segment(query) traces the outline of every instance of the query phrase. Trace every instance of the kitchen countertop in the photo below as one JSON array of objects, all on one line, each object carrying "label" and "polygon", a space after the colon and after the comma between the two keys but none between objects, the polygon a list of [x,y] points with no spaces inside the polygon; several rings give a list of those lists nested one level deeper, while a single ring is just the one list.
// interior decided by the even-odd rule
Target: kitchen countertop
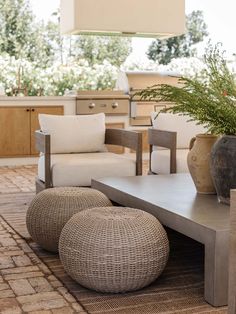
[{"label": "kitchen countertop", "polygon": [[76,113],[76,96],[14,96],[16,97],[8,96],[0,96],[0,108],[6,108],[4,107],[11,108],[17,108],[29,106],[32,107],[46,107],[63,106],[64,108],[64,114],[67,115],[75,115]]},{"label": "kitchen countertop", "polygon": [[53,101],[58,100],[62,101],[62,100],[66,101],[71,100],[76,100],[76,96],[0,96],[0,101],[25,101]]}]

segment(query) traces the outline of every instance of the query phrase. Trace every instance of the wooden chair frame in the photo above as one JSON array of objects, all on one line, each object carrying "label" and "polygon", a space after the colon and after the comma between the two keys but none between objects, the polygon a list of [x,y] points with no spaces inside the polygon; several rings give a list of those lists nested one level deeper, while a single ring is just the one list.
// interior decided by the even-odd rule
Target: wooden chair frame
[{"label": "wooden chair frame", "polygon": [[153,151],[153,146],[157,146],[167,148],[170,150],[170,173],[176,173],[176,154],[177,136],[177,132],[162,130],[157,129],[153,128],[149,128],[148,131],[148,140],[150,148],[149,169],[149,174],[156,174],[151,171],[151,155]]},{"label": "wooden chair frame", "polygon": [[[136,175],[142,175],[142,133],[134,131],[119,129],[106,129],[105,138],[105,144],[117,145],[125,147],[134,150],[136,153]],[[39,130],[35,131],[36,145],[36,149],[40,152],[44,154],[45,158],[45,162],[44,166],[45,170],[45,182],[41,181],[37,176],[36,181],[36,193],[37,193],[45,189],[53,187],[51,177],[51,158],[50,139],[50,135]]]}]

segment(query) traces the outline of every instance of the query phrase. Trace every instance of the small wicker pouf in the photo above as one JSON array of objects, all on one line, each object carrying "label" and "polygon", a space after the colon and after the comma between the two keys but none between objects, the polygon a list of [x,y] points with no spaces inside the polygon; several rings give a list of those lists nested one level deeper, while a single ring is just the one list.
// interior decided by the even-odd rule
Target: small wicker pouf
[{"label": "small wicker pouf", "polygon": [[102,193],[96,190],[90,188],[68,187],[59,187],[45,190],[38,194],[36,196],[31,203],[27,212],[26,221],[28,230],[33,240],[46,250],[54,252],[58,252],[58,244],[61,231],[68,220],[76,213],[82,210],[98,206],[112,206],[110,200]]},{"label": "small wicker pouf", "polygon": [[62,263],[67,273],[82,286],[101,292],[107,292],[114,293],[125,292],[139,289],[153,282],[162,272],[168,259],[169,251],[169,243],[165,230],[155,217],[143,211],[136,209],[120,207],[108,207],[106,208],[96,208],[83,211],[73,216],[67,223],[63,229],[60,237],[59,246],[59,252]]}]

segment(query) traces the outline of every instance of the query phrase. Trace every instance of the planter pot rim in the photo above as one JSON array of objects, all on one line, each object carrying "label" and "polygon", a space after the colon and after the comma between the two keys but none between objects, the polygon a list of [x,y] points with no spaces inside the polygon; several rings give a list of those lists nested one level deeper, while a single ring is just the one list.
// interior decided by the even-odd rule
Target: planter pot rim
[{"label": "planter pot rim", "polygon": [[206,134],[200,133],[202,134],[197,134],[196,137],[199,138],[205,138],[203,137],[212,138],[217,138],[218,136],[219,135],[210,134]]},{"label": "planter pot rim", "polygon": [[229,135],[225,134],[221,137],[223,137],[236,138],[236,134],[234,135]]}]

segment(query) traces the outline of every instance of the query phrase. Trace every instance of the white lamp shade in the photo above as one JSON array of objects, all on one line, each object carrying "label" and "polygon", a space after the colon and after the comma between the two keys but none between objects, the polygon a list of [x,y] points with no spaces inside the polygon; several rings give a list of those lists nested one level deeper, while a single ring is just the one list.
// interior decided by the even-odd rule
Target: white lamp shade
[{"label": "white lamp shade", "polygon": [[185,0],[61,0],[61,34],[92,34],[117,35],[147,37],[167,38],[182,35],[185,31]]}]

